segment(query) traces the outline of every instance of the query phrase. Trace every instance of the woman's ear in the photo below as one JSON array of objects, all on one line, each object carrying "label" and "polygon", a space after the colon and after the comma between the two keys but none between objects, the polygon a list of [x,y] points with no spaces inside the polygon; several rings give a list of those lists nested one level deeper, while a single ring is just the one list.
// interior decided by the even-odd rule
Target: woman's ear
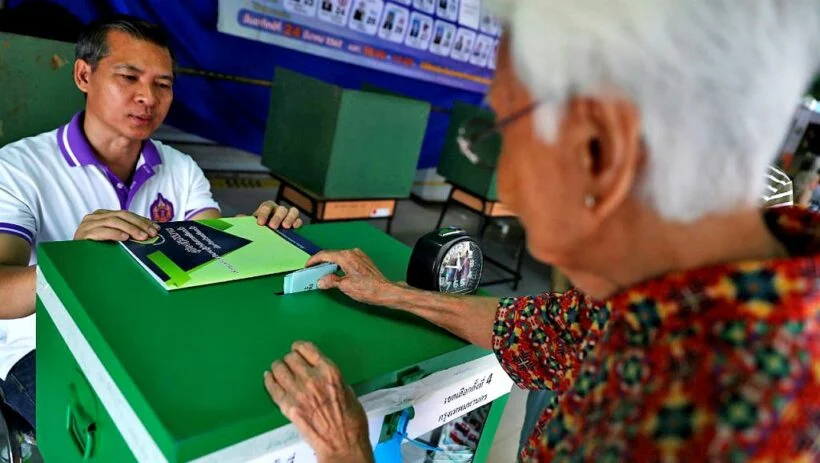
[{"label": "woman's ear", "polygon": [[586,107],[582,113],[585,120],[587,139],[581,149],[582,164],[589,191],[585,191],[584,204],[595,216],[604,217],[610,215],[627,199],[640,172],[644,153],[639,130],[640,122],[637,109],[629,102],[622,100],[608,100],[586,99],[582,102]]}]

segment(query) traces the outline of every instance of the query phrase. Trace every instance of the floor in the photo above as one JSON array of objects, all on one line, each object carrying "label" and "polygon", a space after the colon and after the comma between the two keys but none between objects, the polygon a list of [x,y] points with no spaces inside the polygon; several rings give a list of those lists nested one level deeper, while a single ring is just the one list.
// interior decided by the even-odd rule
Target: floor
[{"label": "floor", "polygon": [[[495,437],[489,461],[493,463],[507,463],[515,461],[524,414],[525,392],[516,388],[512,393],[503,415],[501,424]],[[393,236],[405,243],[412,246],[420,236],[434,228],[441,210],[441,204],[424,204],[408,200],[399,202],[393,227]],[[223,209],[224,215],[234,215],[238,213],[250,213],[262,201],[273,197],[275,190],[270,188],[214,188],[214,194]],[[490,225],[485,236],[484,250],[498,259],[512,263],[512,255],[522,236],[520,228],[514,220],[506,220]],[[500,296],[531,294],[543,291],[549,286],[549,268],[534,261],[530,256],[526,254],[522,270],[523,278],[517,290],[513,291],[508,283],[484,288],[491,293]],[[446,217],[444,224],[462,227],[474,233],[478,224],[477,217],[464,208],[452,207]],[[495,279],[503,275],[489,267],[485,272],[485,279]],[[385,227],[384,221],[373,221],[374,226]]]}]

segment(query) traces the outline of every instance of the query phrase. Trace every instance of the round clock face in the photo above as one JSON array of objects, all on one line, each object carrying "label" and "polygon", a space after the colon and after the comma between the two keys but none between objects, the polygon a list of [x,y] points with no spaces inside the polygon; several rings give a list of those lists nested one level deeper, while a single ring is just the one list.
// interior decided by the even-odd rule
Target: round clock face
[{"label": "round clock face", "polygon": [[442,259],[438,274],[439,291],[450,293],[472,293],[477,289],[480,282],[482,272],[483,258],[481,250],[472,239],[455,243],[446,253]]}]

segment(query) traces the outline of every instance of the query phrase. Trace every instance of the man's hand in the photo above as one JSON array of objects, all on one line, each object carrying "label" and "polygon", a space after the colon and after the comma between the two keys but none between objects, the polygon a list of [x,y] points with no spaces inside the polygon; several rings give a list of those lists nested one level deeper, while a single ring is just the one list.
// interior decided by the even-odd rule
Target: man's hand
[{"label": "man's hand", "polygon": [[264,201],[253,214],[257,218],[257,222],[260,226],[265,225],[273,229],[280,227],[287,229],[294,228],[299,228],[303,225],[303,221],[299,216],[299,210],[295,208],[288,209],[284,206],[278,206],[274,201]]},{"label": "man's hand", "polygon": [[130,239],[145,240],[156,236],[160,227],[147,219],[128,211],[98,210],[85,216],[74,235],[74,240],[117,241],[124,241]]},{"label": "man's hand", "polygon": [[380,297],[384,296],[387,289],[393,285],[384,276],[369,257],[359,249],[340,251],[322,251],[316,254],[307,261],[307,267],[326,262],[336,263],[346,275],[340,277],[334,273],[321,279],[317,284],[320,289],[337,288],[352,299],[372,305],[380,305]]},{"label": "man's hand", "polygon": [[367,416],[351,388],[344,383],[337,367],[312,344],[304,342],[295,342],[292,347],[292,351],[281,361],[272,362],[271,370],[264,373],[264,384],[273,401],[279,406],[284,416],[292,422],[315,452],[320,463],[339,462],[349,463],[372,462],[373,457],[369,439]]}]

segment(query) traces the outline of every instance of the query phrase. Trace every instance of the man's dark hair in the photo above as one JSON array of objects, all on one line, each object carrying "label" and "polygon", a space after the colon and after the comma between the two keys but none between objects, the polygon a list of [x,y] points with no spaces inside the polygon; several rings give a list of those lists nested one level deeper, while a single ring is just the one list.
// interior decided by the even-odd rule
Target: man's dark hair
[{"label": "man's dark hair", "polygon": [[160,26],[130,15],[116,15],[110,17],[94,21],[87,26],[78,39],[75,49],[75,58],[84,60],[90,65],[92,69],[96,69],[98,62],[110,53],[107,39],[109,31],[117,31],[125,33],[134,38],[150,42],[168,50],[173,60],[173,54],[170,47],[168,33]]}]

